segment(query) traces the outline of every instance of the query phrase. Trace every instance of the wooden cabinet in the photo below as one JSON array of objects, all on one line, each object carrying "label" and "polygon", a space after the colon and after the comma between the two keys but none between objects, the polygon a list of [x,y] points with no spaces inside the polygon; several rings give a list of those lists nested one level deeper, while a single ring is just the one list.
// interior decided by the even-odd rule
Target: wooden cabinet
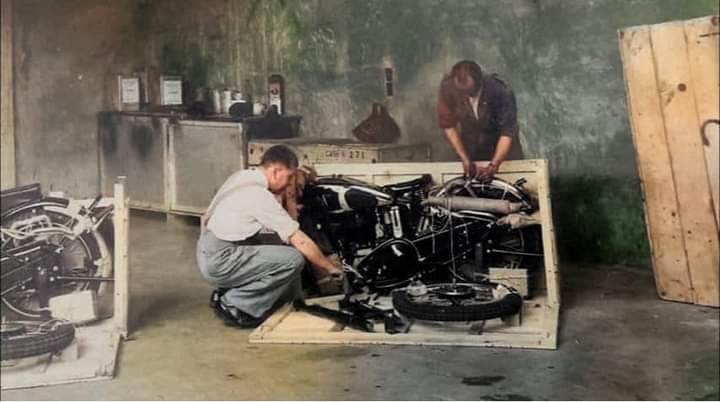
[{"label": "wooden cabinet", "polygon": [[103,195],[112,194],[112,186],[117,176],[127,176],[127,190],[132,208],[193,215],[203,214],[214,194],[231,174],[250,165],[258,165],[263,151],[275,144],[287,144],[297,153],[301,163],[310,165],[326,163],[430,162],[430,146],[426,144],[405,145],[391,144],[366,144],[345,140],[302,138],[247,141],[246,124],[228,121],[191,120],[165,114],[137,112],[100,112],[98,124],[101,186]]},{"label": "wooden cabinet", "polygon": [[219,188],[231,174],[246,167],[246,142],[241,123],[194,121],[182,120],[171,125],[169,134],[168,185],[171,212],[202,214]]},{"label": "wooden cabinet", "polygon": [[165,189],[166,176],[167,132],[170,118],[150,115],[109,112],[101,112],[98,117],[100,178],[101,192],[107,196],[112,194],[113,186],[117,176],[127,176],[126,191],[130,198],[130,206],[135,208],[164,211],[168,208]]}]

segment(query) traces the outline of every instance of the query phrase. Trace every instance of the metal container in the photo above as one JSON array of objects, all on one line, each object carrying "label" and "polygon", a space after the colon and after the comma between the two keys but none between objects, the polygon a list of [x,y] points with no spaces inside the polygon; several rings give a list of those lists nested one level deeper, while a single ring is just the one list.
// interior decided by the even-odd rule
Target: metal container
[{"label": "metal container", "polygon": [[212,90],[212,110],[214,114],[221,114],[222,112],[222,108],[221,95],[220,90],[214,89],[216,90]]},{"label": "metal container", "polygon": [[228,89],[226,89],[222,91],[221,102],[221,113],[226,115],[229,114],[229,109],[232,104],[232,91]]}]

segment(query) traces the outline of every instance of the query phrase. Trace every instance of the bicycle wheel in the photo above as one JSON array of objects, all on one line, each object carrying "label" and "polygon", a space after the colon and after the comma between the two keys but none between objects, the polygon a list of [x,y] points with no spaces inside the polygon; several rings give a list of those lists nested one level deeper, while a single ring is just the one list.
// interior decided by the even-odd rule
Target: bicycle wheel
[{"label": "bicycle wheel", "polygon": [[[0,217],[3,229],[8,231],[3,233],[0,249],[4,253],[8,253],[11,249],[23,246],[29,242],[46,242],[60,247],[61,251],[58,275],[68,276],[107,277],[112,276],[112,258],[111,253],[104,240],[96,231],[85,231],[76,236],[73,232],[73,226],[77,222],[72,212],[68,210],[70,200],[59,198],[46,198],[22,204],[9,210]],[[36,289],[10,285],[2,294],[2,304],[5,310],[22,318],[39,319],[46,313],[45,307],[41,305]],[[106,282],[77,280],[56,282],[48,289],[48,298],[79,291],[92,290],[101,295],[109,291]]]}]

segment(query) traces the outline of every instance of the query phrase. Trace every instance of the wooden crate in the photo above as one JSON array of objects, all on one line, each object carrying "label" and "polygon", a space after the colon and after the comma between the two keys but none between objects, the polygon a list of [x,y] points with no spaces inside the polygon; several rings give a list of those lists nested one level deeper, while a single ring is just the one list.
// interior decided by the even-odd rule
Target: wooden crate
[{"label": "wooden crate", "polygon": [[[557,335],[560,298],[557,256],[551,209],[548,167],[545,160],[506,161],[501,167],[498,176],[510,181],[523,177],[527,180],[526,188],[538,197],[542,230],[544,263],[541,268],[543,283],[536,295],[524,303],[519,326],[507,325],[498,319],[486,321],[481,333],[468,333],[468,328],[452,325],[430,325],[414,324],[409,333],[391,335],[384,333],[382,327],[371,334],[346,328],[337,332],[333,322],[296,311],[289,306],[279,310],[250,335],[250,343],[282,343],[387,344],[486,346],[524,348],[555,349],[557,345]],[[443,183],[462,174],[460,162],[445,163],[390,163],[368,164],[315,164],[319,175],[341,174],[378,184],[385,184],[419,177],[423,174],[431,174],[435,183]]]},{"label": "wooden crate", "polygon": [[392,162],[425,162],[431,160],[431,147],[427,144],[402,145],[392,144],[376,144],[360,143],[353,140],[309,138],[295,138],[291,139],[257,140],[251,140],[248,145],[248,165],[258,165],[265,150],[274,145],[280,144],[288,146],[295,151],[301,164],[313,165],[319,163],[369,163]]},{"label": "wooden crate", "polygon": [[658,293],[663,299],[715,306],[720,304],[720,269],[718,228],[719,224],[718,196],[720,155],[718,84],[718,15],[691,20],[627,28],[619,31],[620,51],[623,62],[627,97],[638,166],[645,198],[645,214]]},{"label": "wooden crate", "polygon": [[[12,362],[4,361],[1,370],[0,390],[110,379],[114,376],[121,338],[127,337],[129,267],[128,266],[129,201],[126,195],[124,179],[114,185],[114,197],[102,199],[99,206],[113,204],[114,242],[113,267],[114,284],[113,289],[113,314],[111,318],[87,325],[77,326],[74,342],[57,357],[44,356],[16,360]],[[86,206],[94,200],[82,200]]]}]

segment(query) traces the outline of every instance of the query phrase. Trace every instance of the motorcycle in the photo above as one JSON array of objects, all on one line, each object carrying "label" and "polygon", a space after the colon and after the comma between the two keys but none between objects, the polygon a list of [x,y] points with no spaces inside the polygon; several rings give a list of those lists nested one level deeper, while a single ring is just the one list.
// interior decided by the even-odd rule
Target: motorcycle
[{"label": "motorcycle", "polygon": [[387,294],[391,292],[395,309],[404,314],[420,319],[450,321],[463,321],[511,314],[521,307],[522,298],[510,288],[488,282],[488,267],[536,269],[542,260],[540,233],[532,214],[538,210],[538,203],[523,189],[524,179],[511,183],[496,178],[486,182],[458,177],[438,187],[431,188],[431,176],[425,176],[411,181],[384,186],[379,186],[343,176],[330,176],[319,178],[305,189],[302,199],[303,208],[299,219],[301,228],[315,240],[326,254],[336,253],[345,265],[353,292]]}]

